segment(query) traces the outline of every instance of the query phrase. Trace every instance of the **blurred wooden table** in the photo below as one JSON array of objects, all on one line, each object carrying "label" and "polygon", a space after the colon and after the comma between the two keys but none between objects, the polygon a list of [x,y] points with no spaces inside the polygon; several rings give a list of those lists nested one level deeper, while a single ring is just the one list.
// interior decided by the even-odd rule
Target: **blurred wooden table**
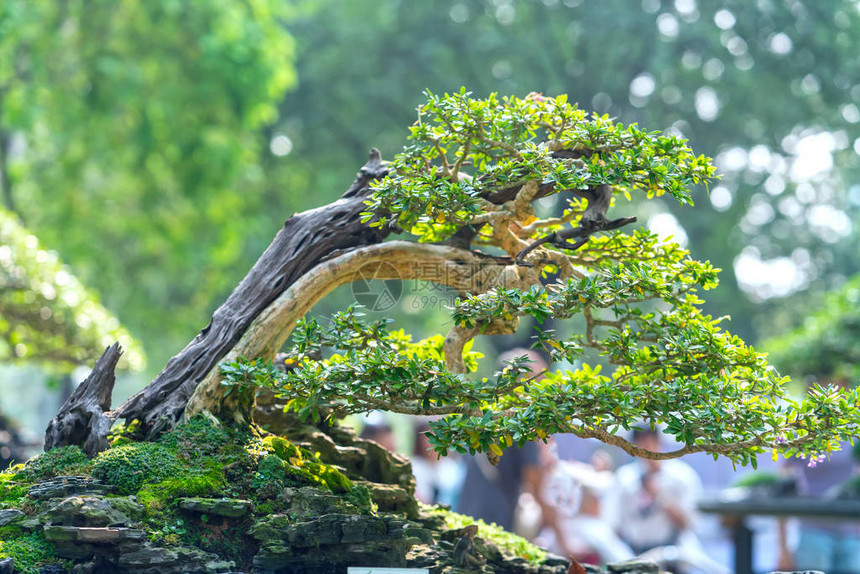
[{"label": "blurred wooden table", "polygon": [[726,495],[716,498],[705,499],[699,502],[698,507],[701,512],[721,515],[732,531],[735,553],[735,574],[753,574],[753,561],[752,530],[746,525],[746,517],[752,515],[782,517],[809,517],[839,520],[860,520],[860,500],[808,498],[793,496],[779,497],[753,496],[739,497],[729,490]]}]

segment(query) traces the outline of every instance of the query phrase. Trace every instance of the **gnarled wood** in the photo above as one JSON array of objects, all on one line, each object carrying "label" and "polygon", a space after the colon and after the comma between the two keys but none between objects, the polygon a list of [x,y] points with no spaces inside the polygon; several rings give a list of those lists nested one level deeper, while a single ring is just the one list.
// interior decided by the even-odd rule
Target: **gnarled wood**
[{"label": "gnarled wood", "polygon": [[47,428],[45,438],[45,452],[59,446],[79,445],[90,458],[109,446],[106,437],[113,421],[105,414],[110,409],[112,392],[115,382],[115,369],[122,352],[120,345],[116,343],[106,349],[97,361],[91,373],[71,394]]},{"label": "gnarled wood", "polygon": [[[222,362],[242,356],[271,358],[284,342],[296,321],[335,286],[348,282],[358,267],[372,265],[373,257],[359,248],[380,243],[390,233],[390,227],[373,228],[361,222],[360,215],[365,209],[364,201],[370,194],[369,183],[387,174],[387,168],[375,148],[352,185],[337,202],[291,216],[261,257],[224,303],[215,312],[209,325],[170,361],[150,384],[107,415],[109,420],[139,421],[145,437],[150,440],[174,426],[184,416],[205,410],[217,413],[233,410],[240,419],[248,413],[249,397],[235,392],[227,399],[220,387],[217,366]],[[379,264],[395,265],[397,278],[380,274],[378,278],[425,279],[450,286],[462,292],[478,293],[530,273],[510,265],[512,261],[467,251],[470,236],[458,247],[395,242],[378,246]],[[507,225],[510,214],[500,213],[499,229],[507,252],[516,254],[523,246]],[[484,197],[491,204],[502,205],[517,199],[520,186]],[[531,192],[530,199],[550,193],[553,186],[541,186]],[[73,444],[58,438],[51,445]],[[331,258],[339,259],[337,265],[324,265]],[[537,277],[532,277],[522,285],[534,283]]]},{"label": "gnarled wood", "polygon": [[[321,299],[338,286],[354,281],[357,274],[378,279],[425,280],[448,286],[462,294],[479,293],[498,286],[510,287],[521,286],[517,269],[509,259],[491,257],[445,245],[423,244],[405,241],[392,241],[350,250],[311,269],[265,309],[250,325],[237,343],[224,357],[224,361],[236,360],[240,357],[272,359],[287,339],[298,319],[302,317]],[[222,406],[229,409],[233,406],[224,401],[226,387],[220,385],[221,376],[216,365],[200,383],[188,403],[185,416],[189,417],[202,411],[218,414]]]},{"label": "gnarled wood", "polygon": [[148,440],[173,427],[181,418],[188,400],[199,383],[239,340],[252,322],[266,307],[308,271],[337,251],[380,242],[388,233],[387,229],[370,227],[360,221],[360,215],[365,209],[364,199],[371,193],[368,185],[374,180],[385,176],[388,170],[375,148],[352,185],[339,200],[331,204],[293,215],[286,222],[267,249],[225,302],[215,312],[209,325],[177,355],[173,357],[152,382],[110,414],[113,419],[139,420]]}]

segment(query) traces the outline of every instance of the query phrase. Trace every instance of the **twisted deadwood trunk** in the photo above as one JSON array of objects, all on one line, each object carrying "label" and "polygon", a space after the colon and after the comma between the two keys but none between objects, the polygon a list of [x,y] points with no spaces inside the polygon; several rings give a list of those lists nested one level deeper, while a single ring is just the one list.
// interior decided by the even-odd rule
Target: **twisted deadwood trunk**
[{"label": "twisted deadwood trunk", "polygon": [[222,360],[261,312],[307,272],[339,252],[357,247],[381,242],[389,233],[388,228],[372,228],[360,221],[371,182],[386,175],[388,170],[375,148],[353,183],[340,199],[328,205],[293,215],[286,222],[267,249],[225,302],[214,313],[210,323],[181,352],[174,356],[150,384],[114,410],[109,412],[113,385],[115,361],[105,361],[104,368],[96,368],[83,386],[66,401],[46,431],[46,449],[67,445],[92,445],[93,454],[107,445],[105,437],[111,422],[120,419],[140,422],[145,438],[149,440],[174,427],[182,417],[189,399],[198,385]]},{"label": "twisted deadwood trunk", "polygon": [[45,447],[46,451],[58,446],[79,445],[85,453],[91,457],[109,446],[106,437],[113,421],[104,413],[110,409],[111,396],[115,380],[115,369],[122,352],[120,345],[116,343],[106,349],[102,356],[98,359],[91,373],[71,394],[55,418],[50,422],[46,432]]},{"label": "twisted deadwood trunk", "polygon": [[[217,365],[241,356],[271,359],[286,340],[296,321],[335,287],[352,281],[358,272],[379,279],[421,279],[449,286],[460,293],[479,293],[495,286],[526,287],[537,282],[537,269],[514,266],[511,258],[491,256],[467,250],[471,233],[464,240],[446,245],[432,245],[398,241],[380,244],[390,232],[389,228],[371,228],[359,220],[370,191],[369,184],[388,172],[375,148],[350,188],[337,202],[291,216],[275,239],[223,305],[216,310],[209,325],[176,356],[148,386],[115,409],[109,412],[115,365],[94,370],[83,391],[72,395],[46,431],[46,449],[70,444],[87,445],[91,455],[107,446],[106,435],[112,422],[120,419],[139,422],[145,439],[151,440],[173,427],[182,419],[203,411],[249,423],[254,401],[253,390],[235,390],[228,395],[221,384]],[[450,369],[462,371],[462,347],[473,335],[452,329],[445,343]],[[516,189],[506,189],[484,196],[489,203],[503,204],[516,198]],[[498,332],[513,332],[517,323],[511,323]],[[536,195],[547,193],[549,188],[535,188]]]},{"label": "twisted deadwood trunk", "polygon": [[[297,321],[302,317],[320,300],[338,286],[352,282],[357,275],[383,280],[424,280],[447,286],[460,293],[478,293],[488,286],[503,284],[509,287],[519,284],[518,278],[509,278],[506,272],[510,259],[492,257],[446,245],[423,244],[405,241],[393,241],[382,244],[367,246],[351,250],[332,258],[310,270],[259,314],[223,360],[230,361],[243,357],[271,360],[286,341]],[[185,413],[187,418],[203,411],[223,416],[228,411],[235,416],[244,417],[249,408],[250,396],[235,390],[227,397],[218,369],[214,368],[199,384],[188,402]],[[463,340],[449,352],[446,347],[446,357],[454,367],[462,361]],[[506,332],[514,332],[517,322],[509,322]],[[535,272],[523,269],[527,275]],[[466,367],[461,367],[458,372],[464,372]]]}]

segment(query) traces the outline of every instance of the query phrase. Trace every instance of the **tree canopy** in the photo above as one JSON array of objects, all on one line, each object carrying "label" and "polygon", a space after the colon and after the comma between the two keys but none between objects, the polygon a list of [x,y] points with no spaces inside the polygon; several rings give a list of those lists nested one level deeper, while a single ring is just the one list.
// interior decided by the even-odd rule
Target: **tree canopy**
[{"label": "tree canopy", "polygon": [[[732,315],[732,329],[749,339],[764,338],[797,324],[812,300],[858,270],[856,230],[857,180],[860,91],[856,57],[860,40],[857,8],[850,0],[685,2],[608,0],[603,2],[555,1],[520,3],[462,0],[421,5],[362,0],[348,3],[320,2],[317,11],[303,15],[295,29],[299,86],[286,96],[278,132],[287,134],[297,145],[287,161],[295,166],[313,156],[315,189],[336,189],[331,180],[350,176],[349,159],[363,153],[368,140],[390,155],[401,148],[400,126],[409,120],[425,86],[442,93],[467,85],[476,93],[565,93],[584,108],[686,137],[699,152],[713,157],[723,177],[709,197],[698,195],[699,210],[684,210],[676,202],[646,203],[647,214],[674,223],[676,238],[685,238],[692,253],[723,269],[723,281],[704,306],[711,313]],[[336,37],[362,55],[356,60],[328,38]],[[372,30],[351,25],[361,16]],[[326,126],[344,126],[335,133]]]},{"label": "tree canopy", "polygon": [[68,371],[77,366],[91,365],[108,345],[118,341],[127,350],[122,365],[138,370],[144,366],[144,356],[139,344],[110,312],[100,304],[97,297],[80,283],[67,266],[62,264],[56,254],[42,246],[36,237],[20,224],[14,214],[0,207],[0,360],[15,362],[23,361],[40,363],[49,367]]},{"label": "tree canopy", "polygon": [[808,377],[821,382],[856,381],[860,376],[860,275],[850,280],[843,286],[828,295],[822,305],[813,309],[804,319],[801,326],[781,336],[763,342],[763,347],[769,351],[771,361],[786,372],[799,377]]},{"label": "tree canopy", "polygon": [[[568,103],[566,98],[540,96],[475,99],[465,89],[441,97],[430,93],[409,136],[412,142],[391,164],[391,173],[376,184],[365,217],[371,225],[406,230],[424,241],[438,242],[470,228],[477,253],[440,244],[413,251],[412,268],[431,262],[434,249],[450,267],[434,280],[456,287],[460,294],[451,311],[453,325],[447,334],[414,343],[404,332],[389,330],[384,321],[366,321],[355,308],[335,315],[328,328],[311,319],[298,323],[294,348],[283,369],[256,361],[238,361],[221,368],[229,384],[271,387],[302,415],[315,417],[376,409],[445,416],[432,423],[431,441],[438,452],[488,452],[498,456],[507,447],[561,432],[598,438],[640,456],[667,458],[702,451],[752,464],[762,450],[813,456],[830,451],[857,432],[859,398],[856,393],[817,388],[802,402],[788,398],[786,382],[757,352],[701,311],[700,292],[717,286],[717,268],[691,258],[686,250],[643,229],[586,236],[588,242],[574,250],[545,245],[528,255],[529,266],[517,264],[516,257],[537,238],[568,225],[582,227],[588,204],[579,196],[604,184],[613,187],[615,199],[673,197],[681,204],[691,203],[690,186],[713,179],[716,171],[707,157],[693,154],[683,139],[613,122],[608,116],[589,114]],[[466,347],[478,335],[514,332],[521,317],[581,320],[577,333],[568,337],[538,327],[533,340],[553,359],[574,362],[576,369],[530,376],[527,361],[521,357],[488,379],[467,376],[476,359]],[[663,423],[680,446],[668,454],[643,451],[615,433],[641,423]],[[562,202],[563,216],[539,218],[532,202],[545,199]],[[359,256],[372,261],[375,247],[367,247]],[[471,281],[454,280],[457,265]],[[377,251],[402,248],[391,242],[377,246]],[[594,360],[607,364],[607,374]]]},{"label": "tree canopy", "polygon": [[288,3],[273,0],[200,2],[149,1],[39,2],[12,0],[0,5],[0,167],[4,207],[17,213],[41,240],[57,248],[84,283],[98,290],[104,302],[149,346],[152,357],[163,361],[200,326],[196,323],[242,270],[244,249],[266,201],[263,197],[260,130],[277,118],[277,102],[295,81],[292,40],[283,23],[292,10]]}]

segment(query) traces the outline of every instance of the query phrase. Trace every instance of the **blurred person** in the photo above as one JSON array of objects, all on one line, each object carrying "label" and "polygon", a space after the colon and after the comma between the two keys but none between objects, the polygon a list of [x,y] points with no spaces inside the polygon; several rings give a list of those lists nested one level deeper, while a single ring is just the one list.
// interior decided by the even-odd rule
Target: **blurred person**
[{"label": "blurred person", "polygon": [[[619,534],[638,554],[659,546],[675,545],[678,541],[680,533],[693,527],[696,499],[702,487],[696,474],[686,463],[676,460],[638,459],[619,468],[616,474],[617,483],[610,496],[609,518]],[[658,431],[633,430],[633,442],[639,447],[656,452],[662,451]]]},{"label": "blurred person", "polygon": [[[696,504],[702,489],[700,479],[689,465],[678,459],[663,460],[637,459],[617,469],[615,487],[607,493],[605,516],[622,540],[628,544],[637,555],[668,565],[676,572],[705,572],[711,574],[728,574],[729,569],[711,559],[704,551],[694,531],[696,520]],[[633,441],[637,446],[653,452],[662,452],[662,446],[658,430],[637,430],[633,431]]]},{"label": "blurred person", "polygon": [[[591,463],[586,463],[556,459],[552,470],[544,480],[544,500],[555,509],[556,521],[552,524],[545,524],[538,537],[539,543],[556,553],[573,556],[578,562],[594,564],[623,561],[635,557],[632,549],[620,539],[601,515],[601,499],[604,493],[613,486],[614,481],[609,454],[603,450],[593,452]],[[551,444],[550,452],[557,454],[557,445]]]},{"label": "blurred person", "polygon": [[[716,461],[709,453],[694,453],[683,458],[684,462],[692,468],[698,477],[702,486],[701,495],[708,497],[718,497],[722,491],[731,486],[736,476],[734,463],[726,457],[719,457]],[[732,565],[734,556],[733,543],[728,529],[722,523],[723,517],[713,514],[706,514],[697,518],[695,529],[704,549],[710,557],[727,568]]]},{"label": "blurred person", "polygon": [[[515,516],[520,496],[525,493],[532,495],[545,520],[552,520],[553,509],[548,507],[543,501],[541,494],[541,472],[540,451],[536,443],[530,442],[520,447],[510,447],[505,450],[497,465],[493,466],[484,454],[466,457],[466,473],[460,497],[455,509],[456,511],[500,526],[509,531],[514,531]],[[506,352],[498,358],[502,366],[517,356],[527,355],[531,361],[530,368],[533,376],[537,376],[547,368],[547,364],[537,352],[522,347]]]},{"label": "blurred person", "polygon": [[413,472],[416,482],[415,496],[420,501],[426,504],[439,504],[453,507],[457,502],[462,485],[465,472],[464,464],[461,458],[454,454],[441,458],[434,452],[426,435],[430,429],[428,422],[420,422],[415,427],[413,454],[411,458]]},{"label": "blurred person", "polygon": [[362,429],[360,436],[361,439],[373,441],[391,452],[396,452],[396,446],[395,439],[392,427],[388,423],[381,421],[376,421],[372,422],[368,422]]}]

